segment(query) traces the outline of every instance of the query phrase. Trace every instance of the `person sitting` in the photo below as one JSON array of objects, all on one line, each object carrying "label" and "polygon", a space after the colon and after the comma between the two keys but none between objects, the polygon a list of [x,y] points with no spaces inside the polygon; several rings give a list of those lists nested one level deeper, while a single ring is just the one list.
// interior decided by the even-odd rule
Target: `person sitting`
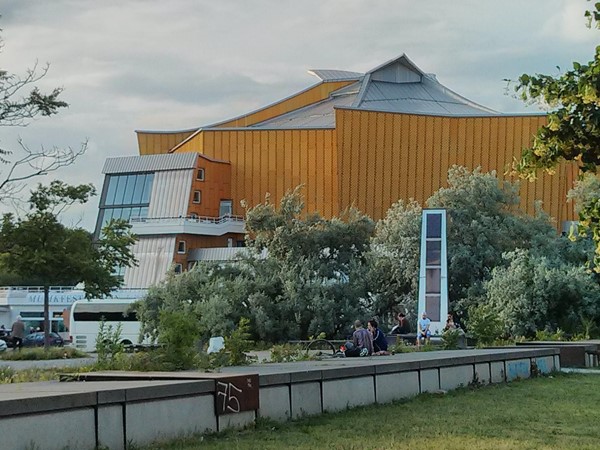
[{"label": "person sitting", "polygon": [[404,313],[400,312],[399,314],[398,312],[397,318],[398,324],[395,325],[390,332],[392,334],[406,334],[410,333],[410,326],[408,321],[406,318]]},{"label": "person sitting", "polygon": [[448,313],[446,324],[444,330],[445,331],[450,330],[454,330],[459,328],[457,324],[455,323],[454,318],[452,313]]},{"label": "person sitting", "polygon": [[388,345],[387,340],[384,333],[378,328],[378,322],[374,319],[368,320],[368,329],[371,334],[373,338],[373,346],[374,350],[373,355],[389,355],[388,349]]},{"label": "person sitting", "polygon": [[373,339],[370,332],[363,328],[362,322],[360,320],[356,320],[354,324],[355,330],[352,337],[352,342],[347,343],[345,353],[346,357],[367,356],[373,354]]},{"label": "person sitting", "polygon": [[427,316],[426,312],[423,312],[421,319],[418,320],[418,324],[417,341],[416,340],[417,347],[419,347],[422,339],[424,340],[426,345],[429,344],[431,335],[430,327],[431,321]]}]

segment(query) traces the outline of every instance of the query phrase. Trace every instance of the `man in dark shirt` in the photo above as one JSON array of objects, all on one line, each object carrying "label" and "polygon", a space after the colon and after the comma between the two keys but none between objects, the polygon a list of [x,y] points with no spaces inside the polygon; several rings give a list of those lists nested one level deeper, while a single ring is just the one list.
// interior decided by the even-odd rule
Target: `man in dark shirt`
[{"label": "man in dark shirt", "polygon": [[356,356],[370,356],[373,352],[373,338],[370,332],[364,328],[360,320],[356,320],[354,324],[355,329],[353,336],[352,345],[350,349],[346,348],[345,355],[349,357]]},{"label": "man in dark shirt", "polygon": [[404,313],[400,312],[397,316],[398,324],[394,326],[390,332],[392,334],[406,334],[410,333],[410,327],[407,319],[406,318]]}]

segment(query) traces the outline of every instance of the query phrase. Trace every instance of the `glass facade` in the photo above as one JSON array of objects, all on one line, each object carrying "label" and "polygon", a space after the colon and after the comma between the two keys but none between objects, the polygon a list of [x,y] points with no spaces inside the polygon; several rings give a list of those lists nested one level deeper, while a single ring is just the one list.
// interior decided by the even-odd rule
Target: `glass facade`
[{"label": "glass facade", "polygon": [[106,181],[106,193],[100,204],[99,223],[99,227],[97,233],[112,219],[122,219],[127,221],[137,218],[146,218],[148,215],[148,209],[154,176],[154,173],[140,173],[138,174],[108,175]]}]

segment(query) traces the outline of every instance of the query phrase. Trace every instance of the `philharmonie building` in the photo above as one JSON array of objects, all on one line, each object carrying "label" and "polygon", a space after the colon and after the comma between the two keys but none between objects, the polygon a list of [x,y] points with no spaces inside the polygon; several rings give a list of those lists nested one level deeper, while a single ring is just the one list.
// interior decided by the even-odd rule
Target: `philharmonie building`
[{"label": "philharmonie building", "polygon": [[[286,192],[302,184],[306,210],[331,218],[353,205],[375,220],[383,218],[389,207],[399,199],[414,199],[423,204],[428,197],[446,183],[448,169],[454,165],[497,171],[499,177],[509,178],[505,170],[531,142],[538,128],[546,123],[546,114],[503,114],[473,102],[441,84],[433,74],[426,73],[403,55],[364,73],[335,70],[310,70],[319,82],[295,94],[250,113],[214,124],[191,129],[171,131],[137,131],[139,156],[108,158],[102,170],[105,176],[95,233],[112,218],[128,219],[138,240],[133,249],[140,265],[123,270],[125,287],[144,288],[161,280],[172,266],[177,273],[187,270],[200,260],[232,260],[244,243],[244,211],[240,203],[243,199],[251,206],[263,202],[267,192],[276,204]],[[556,221],[559,230],[575,219],[572,205],[566,202],[566,195],[577,175],[576,165],[563,163],[554,175],[542,175],[534,182],[523,182],[520,187],[521,209],[533,215],[536,201],[541,200],[543,209]]]}]

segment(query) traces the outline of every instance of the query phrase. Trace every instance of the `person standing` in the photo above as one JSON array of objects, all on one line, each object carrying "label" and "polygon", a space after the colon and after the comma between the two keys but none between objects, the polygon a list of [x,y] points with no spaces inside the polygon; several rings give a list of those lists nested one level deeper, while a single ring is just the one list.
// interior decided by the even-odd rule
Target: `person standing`
[{"label": "person standing", "polygon": [[19,350],[21,349],[24,336],[25,332],[25,325],[20,315],[19,315],[15,321],[12,326],[11,334],[13,345],[13,350]]}]

